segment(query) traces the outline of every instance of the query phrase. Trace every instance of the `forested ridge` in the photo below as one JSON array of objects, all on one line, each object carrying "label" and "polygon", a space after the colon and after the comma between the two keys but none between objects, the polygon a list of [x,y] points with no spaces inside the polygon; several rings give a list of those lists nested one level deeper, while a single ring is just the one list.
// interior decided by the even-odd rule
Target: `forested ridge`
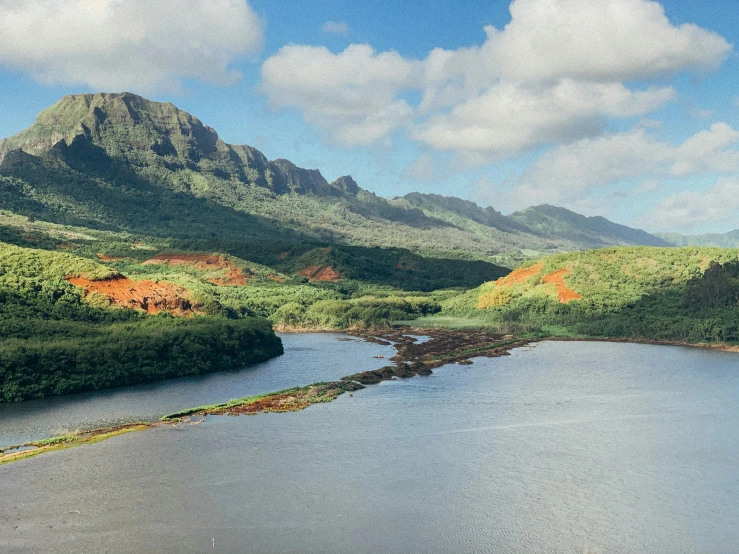
[{"label": "forested ridge", "polygon": [[670,248],[624,247],[552,256],[527,264],[500,280],[488,283],[444,302],[442,312],[449,315],[483,319],[489,324],[561,335],[685,341],[690,342],[739,342],[739,249],[696,248]]}]

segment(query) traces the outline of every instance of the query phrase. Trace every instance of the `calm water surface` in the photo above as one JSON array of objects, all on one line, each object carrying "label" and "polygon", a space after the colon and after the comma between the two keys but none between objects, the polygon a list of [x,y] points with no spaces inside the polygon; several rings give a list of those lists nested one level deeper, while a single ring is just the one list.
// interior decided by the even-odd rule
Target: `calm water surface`
[{"label": "calm water surface", "polygon": [[[111,439],[97,445],[55,452],[21,463],[0,466],[0,552],[280,552],[401,552],[606,553],[736,553],[739,547],[739,355],[693,349],[625,344],[551,342],[516,350],[511,357],[475,360],[475,365],[442,367],[432,376],[385,383],[299,413],[207,418],[202,425],[158,428]],[[320,358],[332,347],[366,348],[360,343],[342,343],[325,336],[318,336],[309,355]]]},{"label": "calm water surface", "polygon": [[86,430],[132,422],[158,420],[161,416],[185,409],[322,381],[336,379],[349,374],[381,367],[384,361],[372,358],[376,355],[392,356],[396,351],[390,347],[373,344],[340,334],[307,333],[303,334],[280,334],[285,350],[285,355],[238,370],[176,379],[91,393],[86,393],[11,404],[0,404],[0,445],[5,446]]}]

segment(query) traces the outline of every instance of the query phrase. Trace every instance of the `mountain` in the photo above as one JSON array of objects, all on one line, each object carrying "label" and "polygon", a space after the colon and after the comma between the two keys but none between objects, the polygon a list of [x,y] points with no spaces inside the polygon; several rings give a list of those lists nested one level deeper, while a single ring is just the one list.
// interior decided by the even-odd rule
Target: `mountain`
[{"label": "mountain", "polygon": [[490,207],[482,208],[475,203],[457,198],[432,194],[410,193],[401,198],[394,199],[393,203],[419,208],[427,216],[442,220],[476,234],[486,234],[495,233],[512,245],[520,248],[535,247],[542,250],[577,250],[585,248],[596,248],[611,245],[669,246],[668,242],[646,232],[614,223],[602,217],[587,217],[563,208],[547,205],[534,206],[506,216]]},{"label": "mountain", "polygon": [[725,248],[739,248],[739,228],[725,233],[719,234],[683,235],[679,233],[657,233],[656,235],[670,244],[676,246],[709,246]]},{"label": "mountain", "polygon": [[544,236],[571,241],[587,248],[598,248],[610,245],[619,245],[670,246],[668,242],[644,231],[614,223],[600,216],[587,217],[563,208],[544,204],[513,213],[507,218],[518,223],[530,231]]},{"label": "mountain", "polygon": [[461,199],[419,194],[388,200],[361,188],[348,174],[329,183],[317,169],[302,169],[286,159],[271,160],[252,146],[226,144],[211,127],[171,104],[154,102],[130,93],[112,94],[102,93],[67,96],[40,113],[32,127],[0,142],[0,208],[52,222],[159,237],[339,243],[366,247],[403,248],[428,256],[485,260],[504,255],[515,258],[580,249],[606,244],[665,244],[644,232],[613,224],[602,218],[586,218],[565,210],[541,215],[542,207],[509,216]]}]

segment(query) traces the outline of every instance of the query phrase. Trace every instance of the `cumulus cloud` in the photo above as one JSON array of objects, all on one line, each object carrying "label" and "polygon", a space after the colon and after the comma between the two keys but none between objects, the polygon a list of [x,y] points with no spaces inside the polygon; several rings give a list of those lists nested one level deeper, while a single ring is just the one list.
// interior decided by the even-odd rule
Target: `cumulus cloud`
[{"label": "cumulus cloud", "polygon": [[708,70],[717,67],[729,53],[731,46],[723,37],[692,24],[672,25],[658,2],[647,0],[515,0],[510,4],[511,22],[502,30],[486,27],[487,40],[480,48],[459,51],[460,57],[472,54],[489,72],[508,79],[528,81],[544,81],[568,78],[605,82],[646,79],[686,69]]},{"label": "cumulus cloud", "polygon": [[[643,89],[626,83],[641,82],[686,70],[707,71],[719,65],[727,56],[732,46],[721,36],[692,24],[672,25],[660,4],[650,0],[515,0],[510,4],[511,22],[502,29],[485,27],[486,38],[480,45],[449,50],[436,47],[421,61],[405,59],[393,52],[376,53],[368,46],[353,45],[337,55],[316,47],[289,46],[264,62],[265,90],[275,105],[297,107],[307,119],[340,143],[353,145],[384,141],[398,128],[405,125],[410,137],[435,150],[450,151],[480,163],[491,163],[500,157],[550,143],[566,143],[603,133],[606,118],[625,118],[646,114],[674,98],[674,89],[667,87]],[[310,64],[317,74],[281,75],[272,70],[276,67],[295,67],[308,62],[308,55],[318,55],[321,64]],[[379,111],[382,124],[370,125],[372,133],[363,132],[370,108]],[[336,86],[344,86],[355,96],[371,102],[367,108],[363,102],[348,103]],[[400,98],[408,89],[420,92],[421,100],[414,107]],[[391,70],[383,74],[375,70],[385,58],[392,58]],[[348,59],[357,62],[349,71],[351,79],[342,79]],[[336,102],[343,108],[341,117],[331,116]],[[364,133],[364,141],[355,136]]]},{"label": "cumulus cloud", "polygon": [[601,133],[605,117],[621,118],[642,115],[655,109],[674,97],[674,90],[668,87],[635,92],[618,83],[589,83],[563,79],[554,85],[542,87],[506,82],[495,85],[482,94],[455,107],[451,112],[435,116],[415,128],[411,134],[413,138],[437,150],[484,153],[488,159],[532,148],[545,143],[567,142]]},{"label": "cumulus cloud", "polygon": [[687,230],[704,223],[719,223],[731,221],[735,221],[739,215],[739,180],[735,178],[722,178],[717,181],[716,185],[706,191],[687,191],[672,195],[659,202],[644,219],[649,226],[656,229],[682,229]]},{"label": "cumulus cloud", "polygon": [[231,83],[242,75],[230,68],[231,64],[240,57],[256,53],[261,46],[263,33],[261,20],[245,0],[161,0],[154,2],[143,0],[69,0],[62,2],[55,0],[0,0],[0,65],[27,72],[39,81],[49,84],[84,84],[99,90],[175,91],[181,89],[183,79],[197,79],[220,85]]},{"label": "cumulus cloud", "polygon": [[421,182],[430,181],[438,177],[438,173],[434,157],[428,154],[421,154],[405,169],[402,175],[405,178]]},{"label": "cumulus cloud", "polygon": [[584,139],[571,144],[560,146],[546,153],[534,162],[519,180],[511,195],[533,203],[572,201],[589,195],[597,189],[629,179],[654,179],[716,173],[727,173],[739,171],[739,132],[724,122],[712,124],[710,129],[700,131],[677,146],[654,139],[644,128],[637,128],[629,132]]},{"label": "cumulus cloud", "polygon": [[347,36],[349,33],[349,28],[348,24],[344,21],[326,21],[321,27],[321,31],[328,34],[333,34],[343,36]]},{"label": "cumulus cloud", "polygon": [[414,109],[398,94],[415,86],[420,68],[419,63],[405,58],[395,52],[377,53],[368,45],[352,45],[337,55],[324,47],[287,45],[266,60],[262,66],[262,88],[273,106],[298,108],[308,122],[325,131],[331,140],[343,146],[362,146],[380,142],[399,126],[407,124],[413,119]]}]

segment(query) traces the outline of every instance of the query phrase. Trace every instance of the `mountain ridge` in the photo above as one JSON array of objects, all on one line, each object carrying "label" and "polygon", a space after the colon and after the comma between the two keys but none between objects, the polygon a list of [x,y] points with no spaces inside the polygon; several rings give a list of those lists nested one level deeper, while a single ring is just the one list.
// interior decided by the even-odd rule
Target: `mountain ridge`
[{"label": "mountain ridge", "polygon": [[304,169],[283,158],[271,160],[253,146],[224,143],[215,130],[171,103],[154,102],[131,93],[100,93],[68,96],[38,114],[34,125],[0,142],[0,207],[61,222],[88,223],[130,231],[163,235],[231,237],[247,234],[251,238],[266,237],[290,240],[320,240],[364,246],[401,247],[430,255],[482,259],[505,255],[520,259],[528,256],[617,244],[667,245],[650,234],[601,219],[587,218],[560,208],[557,216],[547,214],[547,228],[542,228],[541,210],[528,208],[540,216],[534,221],[527,210],[506,216],[491,207],[484,208],[464,199],[416,193],[389,200],[364,189],[348,174],[329,183],[318,169]]}]

